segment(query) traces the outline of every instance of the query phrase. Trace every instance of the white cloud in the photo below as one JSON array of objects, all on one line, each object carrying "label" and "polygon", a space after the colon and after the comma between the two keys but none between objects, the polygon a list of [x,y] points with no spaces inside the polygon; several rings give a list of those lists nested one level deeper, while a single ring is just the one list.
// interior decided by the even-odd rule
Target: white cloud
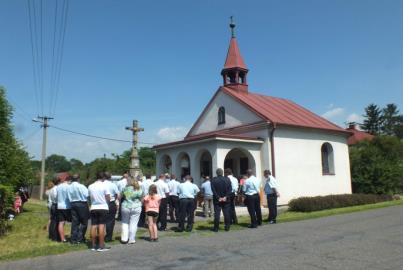
[{"label": "white cloud", "polygon": [[166,127],[159,129],[157,133],[157,137],[160,142],[159,143],[169,142],[177,140],[183,139],[187,132],[188,132],[188,128],[182,127],[183,126],[179,126],[177,127]]},{"label": "white cloud", "polygon": [[345,109],[340,107],[334,107],[336,108],[331,108],[331,109],[322,114],[322,118],[323,117],[327,119],[332,119],[339,116],[343,115],[345,113]]},{"label": "white cloud", "polygon": [[351,122],[362,123],[363,119],[363,117],[362,116],[355,113],[351,113],[350,116],[349,114],[346,120],[346,122]]}]

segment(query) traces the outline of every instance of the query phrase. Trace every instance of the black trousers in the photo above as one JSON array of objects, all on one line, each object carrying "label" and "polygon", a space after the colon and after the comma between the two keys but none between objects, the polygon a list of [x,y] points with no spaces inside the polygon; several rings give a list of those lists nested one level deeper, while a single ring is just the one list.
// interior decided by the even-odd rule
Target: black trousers
[{"label": "black trousers", "polygon": [[117,207],[116,206],[115,201],[108,203],[109,209],[108,214],[106,220],[106,230],[105,241],[112,241],[113,234],[115,223],[115,216],[117,211]]},{"label": "black trousers", "polygon": [[58,228],[57,209],[57,204],[52,204],[52,205],[50,209],[50,222],[48,230],[48,238],[54,241],[60,241],[60,237],[58,233]]},{"label": "black trousers", "polygon": [[85,235],[87,230],[89,215],[89,208],[87,202],[72,202],[71,205],[71,214],[72,218],[71,231],[71,241],[74,242],[80,242],[85,240]]},{"label": "black trousers", "polygon": [[260,199],[259,194],[255,194],[253,195],[246,195],[246,203],[249,215],[250,215],[251,221],[251,226],[256,227],[262,224],[262,217],[260,203]]},{"label": "black trousers", "polygon": [[161,201],[159,209],[159,213],[157,221],[157,225],[159,225],[158,229],[159,228],[161,230],[165,230],[167,226],[167,198],[162,198]]},{"label": "black trousers", "polygon": [[224,217],[224,223],[226,228],[229,228],[230,226],[230,202],[218,202],[214,200],[214,229],[218,229],[220,220],[221,210],[222,210]]},{"label": "black trousers", "polygon": [[230,223],[232,224],[236,224],[238,223],[235,207],[235,193],[231,193],[230,198]]},{"label": "black trousers", "polygon": [[183,230],[184,228],[185,218],[187,221],[187,228],[190,229],[192,228],[194,221],[194,199],[190,198],[186,199],[180,199],[179,202],[179,222],[178,226],[179,230]]},{"label": "black trousers", "polygon": [[145,208],[143,204],[142,207],[139,219],[138,226],[139,227],[144,227],[145,225]]},{"label": "black trousers", "polygon": [[269,212],[268,221],[276,221],[277,213],[277,195],[275,194],[268,194],[267,197],[268,206]]},{"label": "black trousers", "polygon": [[178,196],[171,195],[170,197],[169,195],[169,211],[170,221],[173,222],[177,222],[177,221],[179,218],[179,200]]}]

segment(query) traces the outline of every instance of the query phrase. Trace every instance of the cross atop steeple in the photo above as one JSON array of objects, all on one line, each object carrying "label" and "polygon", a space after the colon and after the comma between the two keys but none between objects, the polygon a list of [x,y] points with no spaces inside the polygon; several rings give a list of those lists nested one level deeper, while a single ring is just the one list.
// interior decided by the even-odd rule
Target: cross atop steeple
[{"label": "cross atop steeple", "polygon": [[230,16],[230,25],[229,25],[231,29],[231,37],[234,38],[235,38],[235,31],[234,29],[236,25],[235,24],[233,20],[233,16]]}]

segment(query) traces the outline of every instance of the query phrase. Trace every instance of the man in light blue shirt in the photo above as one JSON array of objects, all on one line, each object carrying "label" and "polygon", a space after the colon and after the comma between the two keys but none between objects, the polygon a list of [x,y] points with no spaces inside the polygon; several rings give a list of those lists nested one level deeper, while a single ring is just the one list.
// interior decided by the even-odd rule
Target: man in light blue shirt
[{"label": "man in light blue shirt", "polygon": [[88,197],[89,196],[88,189],[83,185],[79,183],[80,179],[79,175],[75,174],[72,178],[71,183],[68,190],[68,197],[71,204],[71,215],[72,219],[71,230],[71,241],[73,244],[77,244],[85,242],[85,236],[87,229],[89,216]]},{"label": "man in light blue shirt", "polygon": [[250,168],[247,172],[247,174],[248,178],[246,180],[243,189],[244,187],[244,192],[246,196],[245,201],[251,220],[251,224],[247,227],[252,228],[257,228],[257,226],[262,224],[262,216],[261,212],[259,192],[260,192],[260,181],[254,176],[253,172]]},{"label": "man in light blue shirt", "polygon": [[204,183],[202,184],[201,189],[203,194],[204,206],[204,216],[207,217],[207,216],[210,217],[214,215],[213,198],[213,193],[211,188],[211,184],[210,177],[206,175]]},{"label": "man in light blue shirt", "polygon": [[64,231],[64,226],[66,221],[70,221],[71,219],[71,205],[68,196],[69,185],[68,181],[70,176],[66,173],[67,174],[63,173],[58,175],[59,180],[59,184],[56,189],[57,199],[57,210],[58,226],[58,230],[60,237],[61,242],[67,242],[65,238]]},{"label": "man in light blue shirt", "polygon": [[178,232],[182,232],[184,230],[184,226],[185,218],[187,219],[187,224],[186,231],[190,232],[192,230],[194,218],[194,208],[195,198],[197,194],[200,190],[196,185],[192,183],[192,178],[189,174],[185,178],[185,182],[180,184],[178,187],[178,192],[180,204],[180,214],[178,228]]},{"label": "man in light blue shirt", "polygon": [[270,170],[266,170],[264,171],[265,183],[264,190],[267,197],[267,201],[269,210],[269,214],[268,219],[269,224],[274,224],[276,223],[277,211],[277,199],[280,195],[278,191],[278,187],[276,179],[271,175],[271,171]]}]

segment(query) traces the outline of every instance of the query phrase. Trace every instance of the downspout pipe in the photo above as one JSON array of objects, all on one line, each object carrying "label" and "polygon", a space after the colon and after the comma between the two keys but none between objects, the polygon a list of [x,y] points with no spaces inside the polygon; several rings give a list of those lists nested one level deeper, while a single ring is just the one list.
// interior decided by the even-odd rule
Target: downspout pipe
[{"label": "downspout pipe", "polygon": [[274,123],[273,122],[271,131],[269,133],[270,138],[271,154],[272,171],[272,175],[275,177],[276,176],[275,163],[275,158],[274,137],[274,133],[276,129],[276,124]]}]

